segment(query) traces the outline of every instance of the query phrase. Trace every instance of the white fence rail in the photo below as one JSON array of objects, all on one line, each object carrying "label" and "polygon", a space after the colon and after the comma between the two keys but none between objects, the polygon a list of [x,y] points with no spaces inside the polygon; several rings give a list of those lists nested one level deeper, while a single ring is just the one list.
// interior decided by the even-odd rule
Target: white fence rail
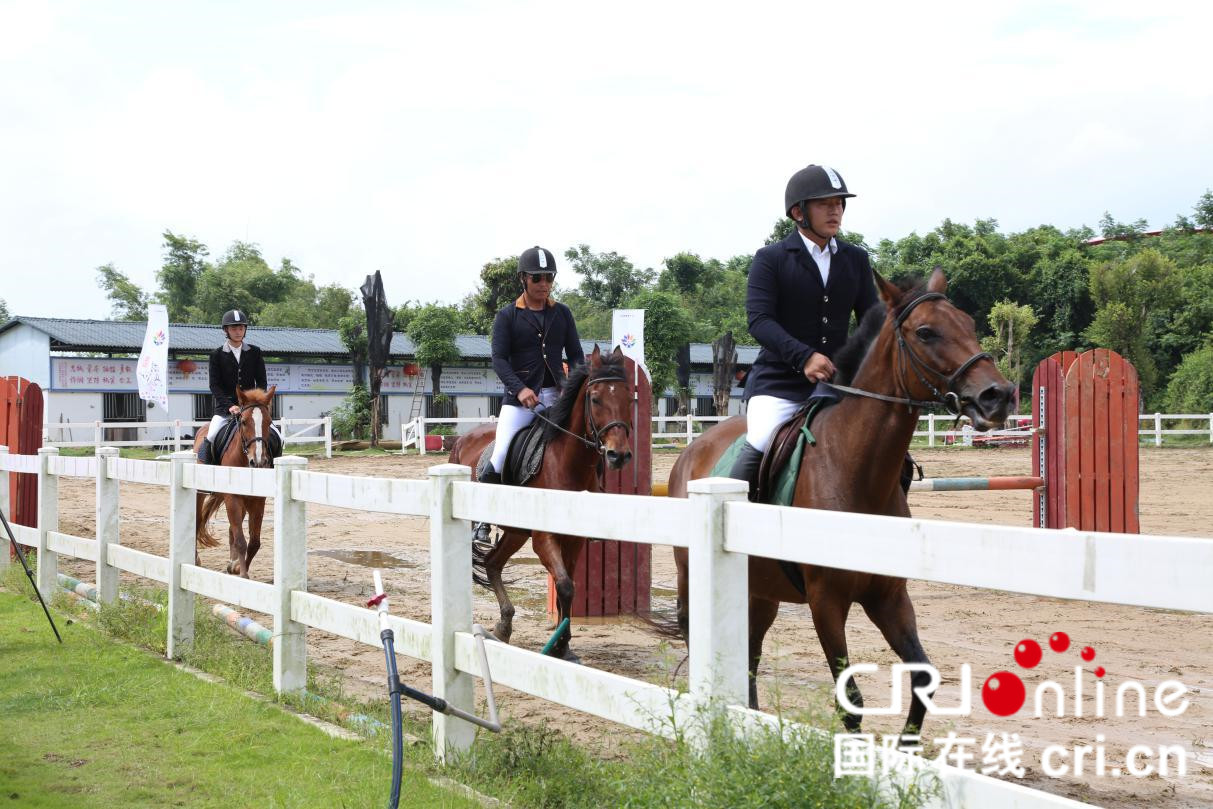
[{"label": "white fence rail", "polygon": [[[116,447],[163,447],[178,451],[190,448],[193,439],[187,437],[200,427],[209,424],[209,420],[195,421],[177,419],[169,421],[143,422],[110,422],[104,421],[43,423],[44,446],[62,448],[111,446]],[[332,457],[332,433],[331,416],[322,418],[304,419],[278,419],[274,421],[283,437],[284,444],[303,444],[324,443],[326,457]],[[107,429],[134,429],[143,436],[135,440],[120,441],[104,440]],[[91,440],[83,441],[73,440],[73,430],[91,435]],[[63,435],[68,434],[68,440],[55,439],[53,434]],[[163,431],[161,436],[149,435],[149,431]]]},{"label": "white fence rail", "polygon": [[[973,525],[776,507],[746,503],[744,482],[722,479],[692,481],[687,500],[474,486],[467,466],[431,466],[428,482],[310,474],[303,458],[278,458],[276,469],[242,479],[195,466],[190,452],[175,453],[170,462],[120,462],[113,448],[100,448],[95,466],[98,510],[96,539],[69,537],[58,532],[58,477],[81,469],[56,462],[57,447],[39,452],[39,529],[19,528],[18,541],[38,548],[38,584],[49,591],[56,584],[57,554],[77,555],[96,564],[98,582],[115,582],[119,569],[169,584],[169,655],[178,655],[192,643],[195,594],[216,596],[274,617],[273,682],[281,692],[303,689],[306,666],[306,626],[378,647],[374,612],[306,592],[306,503],[353,509],[429,516],[431,540],[431,624],[393,618],[400,653],[432,662],[434,694],[465,710],[473,710],[473,679],[481,673],[471,639],[471,520],[485,520],[535,529],[688,547],[691,567],[689,693],[680,695],[669,689],[492,642],[487,651],[495,681],[521,691],[635,728],[670,734],[670,716],[683,723],[694,709],[725,703],[730,714],[746,725],[769,724],[775,719],[746,709],[748,556],[755,555],[834,567],[1054,597],[1213,613],[1213,588],[1208,587],[1208,570],[1213,569],[1213,540]],[[262,494],[269,481],[275,501],[274,583],[257,583],[193,566],[194,488],[218,484]],[[169,514],[167,559],[121,547],[116,518],[120,480],[163,481]],[[942,793],[933,806],[1031,807],[1080,805],[1070,800],[954,768],[941,767]],[[435,713],[432,731],[439,756],[471,745],[472,727]],[[8,475],[23,464],[0,447],[0,507],[7,505]],[[117,598],[116,586],[107,592],[99,585],[102,600]],[[165,469],[167,474],[149,473],[148,464]]]},{"label": "white fence rail", "polygon": [[[980,441],[1021,438],[1030,439],[1033,434],[1032,415],[1010,415],[1008,428],[991,433],[977,433],[971,426],[967,417],[961,417],[958,426],[953,415],[931,413],[919,415],[919,429],[912,435],[917,438],[926,438],[928,447],[936,447],[939,443],[972,446],[975,437]],[[1139,422],[1146,422],[1148,426],[1139,425],[1139,440],[1151,440],[1155,446],[1162,446],[1164,436],[1194,435],[1207,436],[1213,445],[1213,413],[1201,414],[1139,414]],[[729,417],[688,415],[682,416],[652,416],[655,428],[651,439],[659,443],[677,440],[690,443],[705,430]],[[426,452],[423,439],[429,426],[434,424],[491,423],[497,420],[493,417],[481,418],[419,418],[402,424],[402,449],[418,448],[422,455]],[[1163,424],[1172,422],[1192,422],[1209,426],[1164,428]],[[671,424],[678,424],[678,430],[669,429]]]}]

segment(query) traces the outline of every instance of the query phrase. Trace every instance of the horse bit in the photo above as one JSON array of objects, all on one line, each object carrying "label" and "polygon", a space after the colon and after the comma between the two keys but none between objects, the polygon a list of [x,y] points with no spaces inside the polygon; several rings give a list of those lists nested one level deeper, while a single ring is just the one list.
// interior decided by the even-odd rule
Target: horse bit
[{"label": "horse bit", "polygon": [[[935,395],[934,401],[923,401],[900,397],[889,396],[851,387],[826,383],[829,387],[843,392],[915,407],[932,407],[942,404],[951,415],[960,417],[963,401],[955,391],[956,382],[978,362],[984,359],[994,362],[992,355],[987,352],[976,353],[959,366],[953,373],[947,374],[930,367],[914,353],[907,343],[901,328],[908,316],[919,304],[931,300],[948,300],[946,294],[931,292],[922,295],[907,304],[893,322],[897,336],[898,354],[897,362],[899,388],[909,394],[904,381],[907,356],[911,367],[919,381]],[[924,377],[923,371],[942,380],[945,393],[941,391]]]},{"label": "horse bit", "polygon": [[253,460],[249,454],[249,447],[260,441],[263,445],[263,450],[268,458],[270,454],[270,448],[266,437],[258,436],[246,440],[244,436],[243,423],[240,417],[247,411],[255,409],[265,405],[247,405],[240,408],[239,413],[235,415],[238,420],[238,430],[240,434],[243,450],[247,460],[252,464]]}]

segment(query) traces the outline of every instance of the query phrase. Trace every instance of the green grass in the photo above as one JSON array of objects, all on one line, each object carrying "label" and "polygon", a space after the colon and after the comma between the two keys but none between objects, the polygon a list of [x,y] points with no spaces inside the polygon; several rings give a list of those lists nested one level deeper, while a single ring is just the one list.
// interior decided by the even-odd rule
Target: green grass
[{"label": "green grass", "polygon": [[[670,807],[674,806],[851,809],[919,807],[931,785],[880,794],[872,782],[855,778],[834,779],[831,736],[813,732],[757,733],[739,740],[721,726],[707,723],[708,753],[700,754],[683,741],[652,737],[623,745],[608,733],[600,743],[576,744],[550,724],[509,722],[501,735],[480,732],[471,751],[446,768],[435,763],[428,743],[405,746],[405,768],[417,784],[417,772],[443,773],[518,807]],[[369,775],[357,755],[349,765],[329,752],[294,754],[295,744],[279,731],[252,730],[241,720],[238,731],[215,728],[216,749],[228,757],[198,764],[184,754],[162,764],[136,747],[135,759],[166,774],[160,781],[191,785],[188,806],[366,806],[382,802],[387,776],[387,700],[362,704],[343,693],[340,679],[309,670],[307,699],[273,697],[269,653],[262,647],[244,640],[200,607],[196,615],[195,644],[185,662],[221,677],[233,686],[254,691],[371,736],[359,748],[371,758]],[[93,804],[79,799],[93,775],[76,777],[72,762],[103,760],[90,750],[95,735],[79,721],[84,716],[105,722],[107,739],[139,740],[150,735],[156,748],[187,733],[193,752],[207,745],[194,740],[195,719],[180,719],[181,704],[202,709],[208,719],[270,715],[298,724],[269,705],[247,701],[229,686],[221,691],[234,699],[215,709],[214,687],[186,676],[191,692],[178,695],[174,713],[148,720],[142,709],[129,721],[78,707],[99,702],[90,692],[64,701],[74,705],[54,720],[71,742],[30,746],[26,739],[38,737],[42,712],[33,708],[19,721],[9,701],[30,693],[13,672],[44,666],[47,655],[61,656],[35,603],[20,601],[21,628],[12,630],[6,617],[13,597],[0,593],[0,677],[0,738],[21,739],[19,764],[0,763],[0,795],[54,792],[57,797],[72,796],[70,803],[29,803],[33,806],[156,805],[167,793],[134,800],[127,791],[131,778],[118,778]],[[105,682],[99,691],[154,696],[149,705],[160,703],[155,689],[118,673],[119,665],[93,658],[106,650],[128,664],[180,676],[146,653],[112,641],[108,635],[163,655],[166,631],[164,612],[144,602],[127,600],[93,613],[62,592],[53,598],[60,625],[72,614],[78,622],[66,628],[80,669],[64,679]],[[274,744],[256,744],[256,770],[271,781],[262,792],[195,790],[196,782],[227,784],[229,767],[241,760],[238,750],[227,750],[227,737],[263,740],[276,732]],[[328,781],[328,768],[335,767],[355,781],[365,778],[373,785],[366,800],[351,792],[313,804],[309,795],[281,797],[271,773],[294,773],[293,766],[303,770],[278,779],[296,789]],[[827,731],[840,730],[826,704],[816,714],[791,717]],[[10,659],[8,639],[14,634],[38,653]],[[165,591],[149,587],[129,592],[148,602],[164,604]],[[432,790],[406,790],[403,805],[424,806]],[[406,717],[405,732],[427,739],[429,723]],[[39,691],[58,690],[73,694],[75,684],[44,685],[41,670],[33,679]],[[18,567],[2,583],[11,590],[29,588]],[[114,750],[113,761],[90,771],[136,766]],[[286,756],[286,764],[261,762],[270,752]],[[81,627],[80,620],[92,622],[102,633]],[[241,795],[234,803],[215,795]],[[41,696],[39,708],[57,700]],[[10,780],[29,770],[28,781]],[[341,746],[320,737],[319,745]],[[444,805],[462,805],[449,797]],[[509,699],[501,707],[509,715]]]},{"label": "green grass", "polygon": [[[65,643],[57,644],[37,603],[11,591],[0,593],[0,795],[6,805],[28,807],[366,807],[386,803],[391,763],[379,744],[337,740],[289,715],[273,704],[253,701],[231,685],[206,683],[59,612],[56,617]],[[403,791],[410,806],[472,806],[468,801],[431,785],[422,773],[406,767]]]}]

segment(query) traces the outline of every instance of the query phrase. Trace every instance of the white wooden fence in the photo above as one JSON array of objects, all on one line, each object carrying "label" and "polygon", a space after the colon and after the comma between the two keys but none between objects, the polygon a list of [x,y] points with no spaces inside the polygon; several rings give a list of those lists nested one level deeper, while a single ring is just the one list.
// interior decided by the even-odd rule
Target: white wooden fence
[{"label": "white wooden fence", "polygon": [[[39,529],[14,526],[20,543],[37,548],[39,587],[52,592],[60,554],[94,562],[101,600],[116,598],[119,570],[164,583],[169,589],[168,655],[179,656],[192,642],[196,594],[273,616],[273,683],[277,690],[291,693],[305,687],[307,627],[380,647],[376,612],[307,592],[307,503],[364,511],[429,516],[431,544],[431,624],[391,617],[399,653],[432,663],[434,693],[466,711],[474,710],[473,679],[481,674],[471,629],[471,521],[689,548],[691,571],[689,693],[684,693],[494,642],[486,650],[495,682],[633,728],[669,734],[673,717],[682,727],[704,706],[727,711],[740,727],[780,727],[775,717],[742,707],[747,699],[747,564],[749,555],[926,580],[1054,597],[1210,613],[1213,607],[1207,572],[1213,568],[1213,540],[1037,529],[895,518],[749,504],[742,481],[709,479],[691,482],[687,500],[472,485],[467,466],[433,466],[426,481],[309,473],[304,458],[281,457],[272,471],[195,465],[192,452],[174,453],[170,462],[119,459],[117,448],[101,447],[93,458],[59,458],[57,448],[43,448],[37,457],[11,455],[0,446],[0,506],[7,510],[8,472],[35,472],[39,482]],[[247,580],[194,566],[195,489],[275,497],[273,584]],[[943,792],[933,805],[941,807],[1078,807],[1074,801],[956,768],[938,767]],[[118,518],[120,481],[166,486],[169,517],[167,558],[122,546]],[[58,480],[66,476],[95,478],[98,498],[94,538],[58,532]],[[472,744],[473,727],[435,713],[432,733],[439,757]]]},{"label": "white wooden fence", "polygon": [[[74,447],[158,447],[171,445],[173,451],[183,451],[183,433],[210,424],[209,420],[201,421],[179,420],[148,422],[61,422],[44,424],[45,446],[65,448]],[[332,429],[331,418],[326,416],[321,418],[279,419],[272,422],[279,428],[285,444],[324,443],[326,457],[332,457]],[[107,441],[104,437],[106,429],[137,429],[145,432],[145,438],[128,441]],[[70,437],[74,430],[92,434],[92,441],[72,441]],[[169,433],[158,438],[146,435],[146,431],[151,429],[167,429]],[[51,433],[68,434],[70,440],[54,440]]]},{"label": "white wooden fence", "polygon": [[[1139,422],[1147,422],[1149,426],[1139,426],[1139,439],[1153,439],[1154,446],[1163,446],[1163,436],[1194,435],[1208,436],[1209,443],[1213,445],[1213,414],[1154,414],[1139,414]],[[919,415],[920,429],[913,433],[913,437],[926,438],[928,447],[935,447],[938,443],[971,445],[975,434],[967,417],[961,417],[959,426],[951,427],[957,421],[953,415],[930,413]],[[652,421],[657,429],[651,434],[654,441],[677,439],[690,444],[701,432],[728,417],[687,415],[683,416],[652,416]],[[424,442],[421,437],[425,435],[429,424],[488,423],[497,421],[494,417],[480,418],[422,418],[402,423],[402,450],[415,446],[425,455]],[[1030,438],[1032,434],[1031,415],[1012,415],[1007,418],[1011,426],[990,435]],[[1208,427],[1179,427],[1163,429],[1163,422],[1208,422]],[[680,425],[676,432],[668,429],[671,423]]]}]

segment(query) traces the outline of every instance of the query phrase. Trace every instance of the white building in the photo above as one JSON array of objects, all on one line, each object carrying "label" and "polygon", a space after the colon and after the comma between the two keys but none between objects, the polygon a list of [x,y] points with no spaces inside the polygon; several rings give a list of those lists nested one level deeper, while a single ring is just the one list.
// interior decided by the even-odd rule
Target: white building
[{"label": "white building", "polygon": [[[51,438],[57,441],[91,441],[94,422],[209,420],[211,405],[207,374],[207,355],[223,341],[221,330],[213,325],[172,324],[169,336],[169,411],[164,413],[138,399],[135,366],[147,326],[144,322],[15,317],[0,327],[0,376],[20,376],[38,384],[45,393],[45,423],[84,423],[89,433],[75,437],[57,429]],[[385,436],[399,436],[401,424],[424,412],[428,416],[488,417],[499,412],[503,388],[493,371],[488,337],[462,334],[455,340],[462,356],[460,364],[443,367],[439,387],[452,401],[441,408],[434,407],[431,375],[413,363],[415,348],[403,333],[393,335],[389,368],[383,383]],[[268,383],[277,386],[274,418],[318,418],[329,414],[347,395],[354,381],[354,368],[336,330],[251,327],[246,340],[261,348],[266,359]],[[690,351],[692,411],[703,416],[711,413],[711,345],[693,344]],[[738,346],[739,368],[748,368],[758,353],[756,347]],[[667,395],[658,408],[660,414],[673,413],[677,403]],[[741,389],[734,388],[730,412],[739,412]],[[148,430],[148,439],[168,437],[170,429]],[[108,440],[124,440],[135,436],[108,434]],[[588,356],[594,341],[582,341]]]}]

